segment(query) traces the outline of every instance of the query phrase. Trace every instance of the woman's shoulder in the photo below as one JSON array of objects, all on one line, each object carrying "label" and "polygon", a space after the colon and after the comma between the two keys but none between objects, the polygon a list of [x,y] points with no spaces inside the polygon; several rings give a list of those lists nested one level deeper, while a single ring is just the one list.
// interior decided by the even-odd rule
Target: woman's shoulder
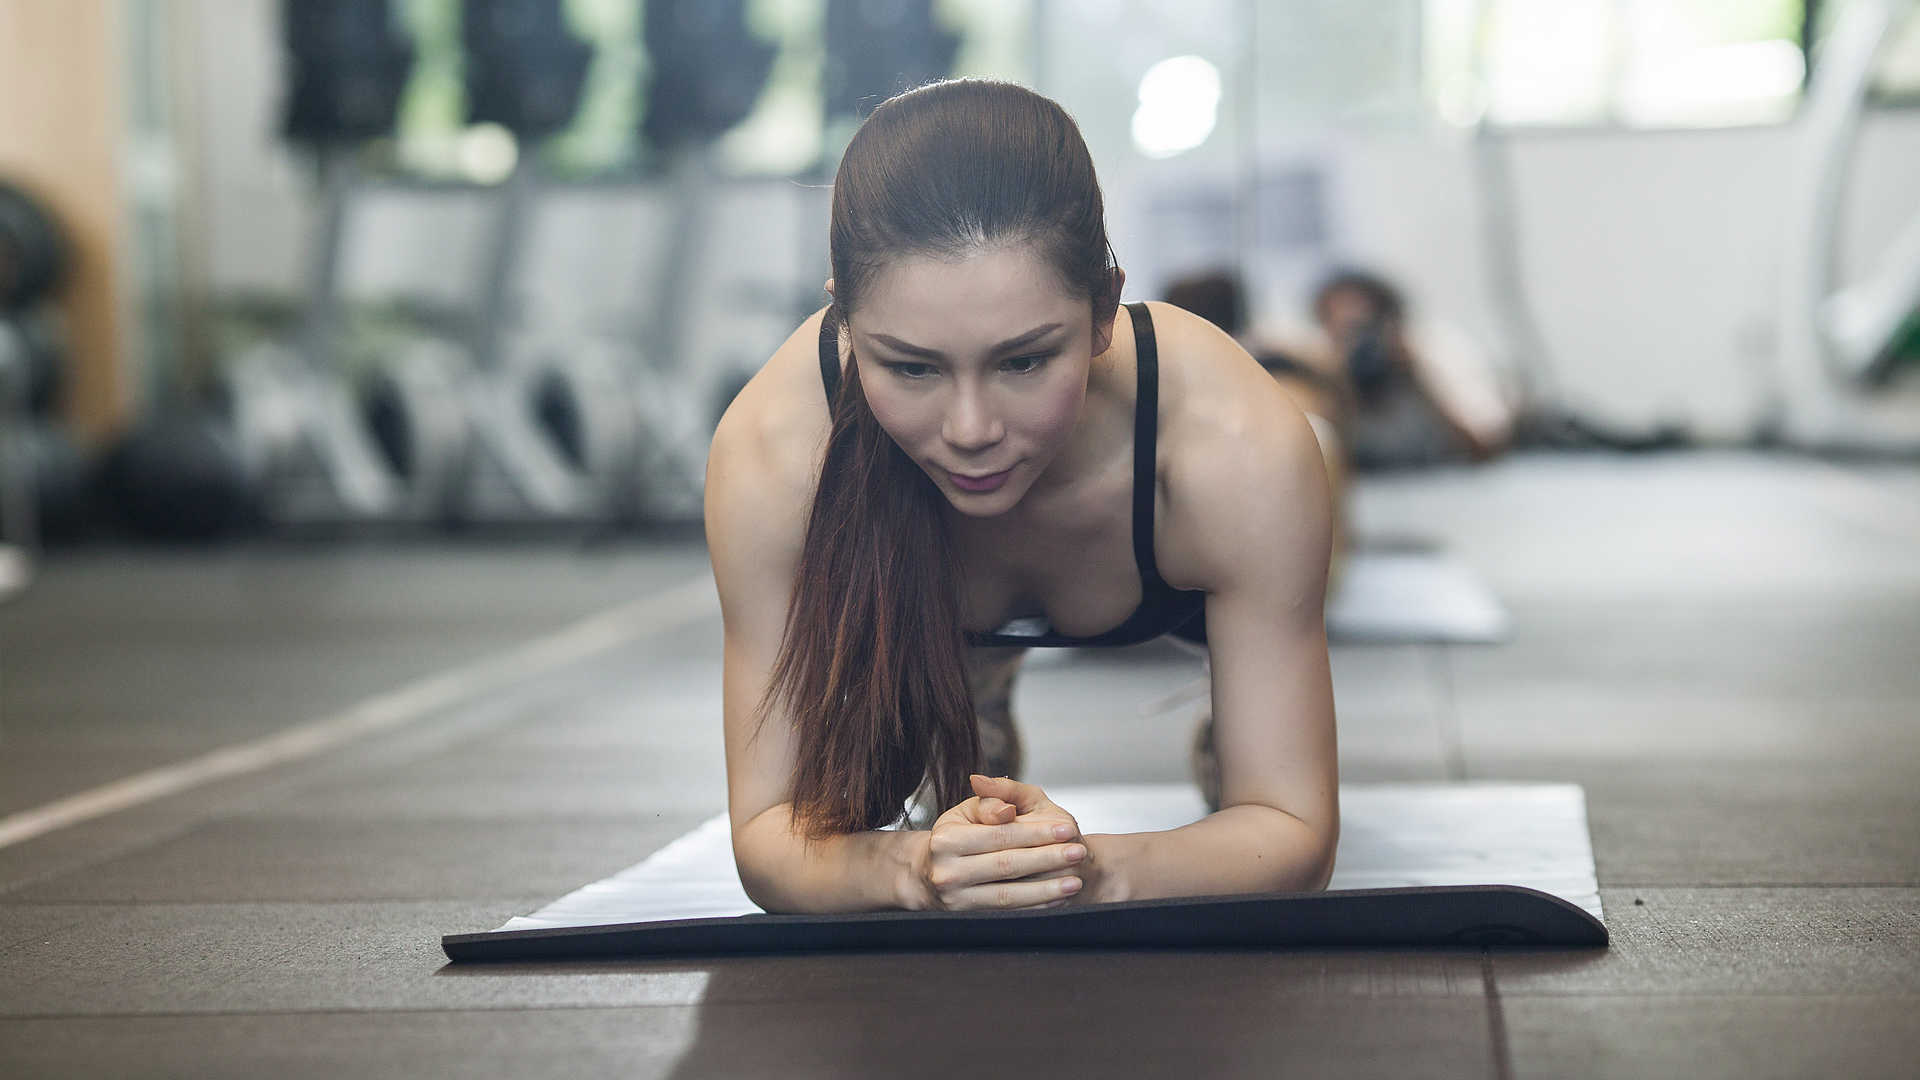
[{"label": "woman's shoulder", "polygon": [[818,343],[825,308],[810,316],[798,326],[742,388],[724,412],[715,433],[715,452],[740,453],[771,452],[786,459],[800,444],[823,439],[829,422],[828,403],[818,360]]},{"label": "woman's shoulder", "polygon": [[722,415],[710,447],[707,476],[708,489],[745,497],[773,509],[790,506],[804,511],[815,483],[830,424],[826,394],[818,362],[818,341],[825,308],[803,321],[745,385]]},{"label": "woman's shoulder", "polygon": [[1159,405],[1162,458],[1177,457],[1182,451],[1198,446],[1203,452],[1215,443],[1237,443],[1252,435],[1254,429],[1273,424],[1273,409],[1291,407],[1260,364],[1233,338],[1212,323],[1175,305],[1150,301],[1149,306],[1159,358]]},{"label": "woman's shoulder", "polygon": [[1207,321],[1171,305],[1155,303],[1150,306],[1160,358],[1160,427],[1157,468],[1169,519],[1164,523],[1165,575],[1177,584],[1201,586],[1218,575],[1221,560],[1234,557],[1235,544],[1222,542],[1258,521],[1262,528],[1284,528],[1283,522],[1298,522],[1326,500],[1324,470],[1319,444],[1303,413],[1260,365],[1231,337]]}]

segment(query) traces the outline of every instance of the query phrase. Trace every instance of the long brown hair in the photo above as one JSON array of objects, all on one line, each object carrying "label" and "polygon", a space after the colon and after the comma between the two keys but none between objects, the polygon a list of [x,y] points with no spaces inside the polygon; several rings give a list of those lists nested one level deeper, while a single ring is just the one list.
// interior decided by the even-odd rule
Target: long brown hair
[{"label": "long brown hair", "polygon": [[[775,703],[785,704],[796,728],[793,810],[808,838],[878,828],[900,820],[905,802],[924,784],[942,809],[971,796],[967,775],[979,766],[981,747],[965,675],[959,569],[946,524],[946,500],[934,483],[882,428],[867,403],[856,363],[849,363],[832,409],[828,444],[806,531],[784,638],[762,707],[762,723]],[[1030,243],[1072,293],[1111,315],[1117,297],[1100,189],[1086,145],[1072,119],[1054,102],[1015,84],[958,79],[911,90],[877,107],[848,145],[835,177],[830,235],[834,296],[826,332],[836,339],[874,275],[889,260],[908,255],[959,257],[999,244]]]}]

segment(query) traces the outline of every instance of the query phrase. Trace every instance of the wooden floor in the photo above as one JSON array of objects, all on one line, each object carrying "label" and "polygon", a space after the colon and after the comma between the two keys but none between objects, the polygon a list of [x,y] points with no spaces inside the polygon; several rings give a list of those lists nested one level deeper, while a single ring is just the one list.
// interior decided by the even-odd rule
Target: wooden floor
[{"label": "wooden floor", "polygon": [[[1516,638],[1504,647],[1340,647],[1333,656],[1346,779],[1547,779],[1584,783],[1613,947],[1606,951],[935,952],[450,968],[439,935],[485,929],[630,864],[724,806],[718,706],[720,625],[710,606],[660,600],[706,571],[695,543],[256,546],[212,552],[87,551],[59,559],[0,613],[0,817],[40,814],[66,797],[306,726],[340,741],[221,777],[0,848],[0,1076],[1095,1076],[1911,1076],[1920,1051],[1920,496],[1920,469],[1702,453],[1651,457],[1526,457],[1488,468],[1372,481],[1355,500],[1359,534],[1435,536],[1488,577],[1514,614]],[[1042,784],[1183,779],[1190,714],[1147,707],[1198,676],[1192,656],[1152,644],[1123,652],[1065,654],[1030,667],[1017,693],[1033,778]]]}]

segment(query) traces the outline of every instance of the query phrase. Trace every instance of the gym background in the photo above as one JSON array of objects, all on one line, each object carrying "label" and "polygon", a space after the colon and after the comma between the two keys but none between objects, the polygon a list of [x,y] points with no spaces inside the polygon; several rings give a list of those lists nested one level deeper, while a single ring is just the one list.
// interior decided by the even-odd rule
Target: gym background
[{"label": "gym background", "polygon": [[[980,1060],[981,1031],[996,1033],[989,1073],[1251,1075],[1911,1076],[1920,971],[1920,251],[1920,0],[0,0],[0,1075],[543,1075],[922,1075]],[[1130,301],[1219,270],[1242,282],[1249,344],[1297,341],[1317,283],[1349,267],[1389,280],[1516,412],[1507,453],[1357,473],[1347,491],[1356,554],[1442,555],[1493,599],[1482,639],[1333,643],[1343,783],[1530,781],[1582,784],[1612,945],[1602,954],[1517,950],[845,955],[448,972],[439,935],[486,929],[629,865],[724,809],[720,626],[698,520],[707,440],[734,391],[823,297],[829,187],[839,151],[867,109],[900,88],[947,75],[1011,78],[1062,102],[1091,144]],[[1032,658],[1014,695],[1038,783],[1188,783],[1189,709],[1205,695],[1197,658],[1153,645]]]},{"label": "gym background", "polygon": [[1811,100],[1824,38],[1848,4],[1488,0],[1209,2],[694,0],[14,3],[5,4],[0,62],[0,252],[14,276],[0,339],[15,384],[8,480],[15,546],[111,533],[220,536],[253,528],[685,522],[697,516],[704,443],[731,393],[821,296],[828,187],[838,150],[865,109],[899,87],[947,74],[1014,78],[1059,99],[1077,116],[1099,162],[1133,296],[1158,296],[1179,275],[1226,266],[1242,275],[1254,325],[1299,313],[1313,281],[1336,265],[1371,268],[1466,333],[1512,397],[1633,438],[1900,453],[1920,444],[1920,395],[1904,386],[1913,337],[1881,332],[1868,356],[1835,345],[1834,298],[1848,290],[1911,309],[1920,129],[1920,29],[1893,3],[1864,73],[1835,73],[1824,118]]}]

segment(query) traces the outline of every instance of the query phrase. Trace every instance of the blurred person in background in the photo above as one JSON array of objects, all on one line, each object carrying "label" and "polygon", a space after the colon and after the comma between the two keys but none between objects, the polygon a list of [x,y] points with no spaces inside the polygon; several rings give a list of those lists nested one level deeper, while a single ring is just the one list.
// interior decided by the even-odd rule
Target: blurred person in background
[{"label": "blurred person in background", "polygon": [[1343,488],[1348,465],[1361,470],[1389,469],[1462,460],[1485,461],[1500,455],[1512,442],[1515,417],[1485,356],[1463,332],[1438,319],[1412,323],[1401,291],[1378,275],[1358,270],[1341,270],[1328,277],[1311,296],[1312,323],[1279,320],[1250,331],[1244,291],[1236,274],[1219,269],[1182,278],[1169,286],[1168,301],[1207,318],[1238,339],[1312,421],[1327,456],[1329,478],[1337,495]]},{"label": "blurred person in background", "polygon": [[1414,466],[1466,459],[1482,463],[1501,454],[1513,439],[1515,417],[1486,355],[1463,331],[1440,319],[1412,319],[1402,291],[1379,275],[1354,268],[1335,272],[1318,287],[1312,299],[1313,320],[1347,380],[1353,406],[1347,435],[1355,464],[1362,470]]}]

